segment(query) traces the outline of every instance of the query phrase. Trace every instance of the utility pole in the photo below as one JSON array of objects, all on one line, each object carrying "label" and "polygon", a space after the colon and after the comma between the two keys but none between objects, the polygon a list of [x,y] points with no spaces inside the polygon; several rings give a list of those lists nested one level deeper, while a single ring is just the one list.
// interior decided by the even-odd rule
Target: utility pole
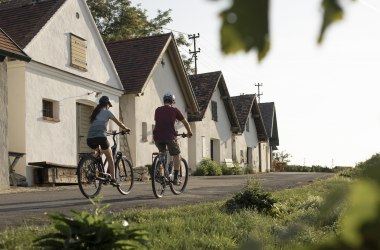
[{"label": "utility pole", "polygon": [[189,50],[189,53],[193,55],[191,56],[194,57],[195,67],[195,75],[197,75],[197,53],[200,53],[200,48],[196,49],[196,39],[199,38],[199,32],[196,36],[195,34],[192,35],[188,35],[188,39],[192,39],[193,41],[194,46],[194,50],[193,51]]},{"label": "utility pole", "polygon": [[262,83],[258,83],[256,84],[255,82],[255,86],[257,86],[258,90],[257,94],[258,98],[258,102],[260,103],[260,96],[264,94],[262,93],[260,93],[260,87],[264,85]]}]

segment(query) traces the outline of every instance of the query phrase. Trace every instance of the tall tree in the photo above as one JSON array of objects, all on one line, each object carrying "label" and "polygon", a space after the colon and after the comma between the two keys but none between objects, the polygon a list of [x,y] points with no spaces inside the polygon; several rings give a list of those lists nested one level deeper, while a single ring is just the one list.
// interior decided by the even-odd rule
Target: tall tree
[{"label": "tall tree", "polygon": [[[162,28],[171,22],[172,22],[172,18],[170,17],[171,9],[163,11],[159,10],[157,12],[157,16],[152,19],[148,19],[147,10],[142,9],[141,5],[133,6],[130,0],[86,0],[96,24],[105,42],[115,41],[139,37],[143,37],[155,35],[162,33]],[[181,53],[181,55],[184,65],[188,73],[192,73],[194,71],[190,64],[192,59]],[[177,45],[187,47],[191,45],[182,34],[175,35]]]}]

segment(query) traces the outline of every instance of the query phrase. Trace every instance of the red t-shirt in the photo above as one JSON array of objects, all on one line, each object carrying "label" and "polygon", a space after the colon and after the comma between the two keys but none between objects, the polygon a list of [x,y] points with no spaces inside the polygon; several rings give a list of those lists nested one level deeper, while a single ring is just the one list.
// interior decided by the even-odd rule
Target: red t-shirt
[{"label": "red t-shirt", "polygon": [[180,110],[174,107],[167,105],[163,105],[165,106],[158,107],[155,111],[155,121],[156,123],[153,132],[154,141],[158,142],[172,140],[176,139],[176,133],[174,125],[176,120],[183,121],[184,117]]}]

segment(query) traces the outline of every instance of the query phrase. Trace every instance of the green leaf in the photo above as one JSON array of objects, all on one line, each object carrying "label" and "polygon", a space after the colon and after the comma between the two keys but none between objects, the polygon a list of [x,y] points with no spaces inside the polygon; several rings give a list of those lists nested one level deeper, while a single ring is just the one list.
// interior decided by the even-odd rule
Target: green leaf
[{"label": "green leaf", "polygon": [[256,50],[259,61],[265,57],[270,47],[268,11],[269,13],[269,0],[256,0],[252,1],[234,0],[233,4],[230,8],[223,11],[220,15],[222,17],[221,38],[221,47],[223,52],[227,54],[231,53],[235,53],[241,50],[247,52],[251,50]]},{"label": "green leaf", "polygon": [[324,12],[323,17],[323,21],[320,32],[318,40],[318,43],[322,43],[326,30],[331,24],[335,22],[343,19],[343,10],[341,6],[339,4],[339,0],[323,0],[322,5],[323,10]]}]

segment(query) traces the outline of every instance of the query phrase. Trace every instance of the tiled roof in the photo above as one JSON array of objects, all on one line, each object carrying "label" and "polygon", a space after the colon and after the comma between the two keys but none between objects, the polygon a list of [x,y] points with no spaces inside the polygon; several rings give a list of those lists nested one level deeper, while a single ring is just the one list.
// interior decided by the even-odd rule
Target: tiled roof
[{"label": "tiled roof", "polygon": [[198,104],[200,110],[199,114],[193,115],[188,116],[189,121],[201,121],[203,118],[213,94],[215,89],[218,87],[226,109],[227,115],[231,124],[231,128],[233,132],[237,132],[240,128],[238,119],[227,88],[223,75],[221,71],[215,71],[217,72],[212,72],[194,75],[190,75],[189,78],[193,88]]},{"label": "tiled roof", "polygon": [[129,93],[140,93],[149,77],[159,57],[170,40],[171,33],[154,36],[107,43],[106,46],[117,70],[122,83],[126,92]]},{"label": "tiled roof", "polygon": [[260,109],[269,138],[272,146],[277,146],[279,145],[279,141],[277,125],[277,121],[275,107],[274,102],[270,102],[268,103],[260,103],[259,105]]},{"label": "tiled roof", "polygon": [[241,130],[239,131],[242,133],[244,132],[247,121],[250,113],[252,114],[254,121],[257,133],[258,138],[260,141],[264,141],[268,139],[267,133],[261,113],[255,95],[251,94],[249,95],[243,95],[231,97],[237,116],[239,120]]},{"label": "tiled roof", "polygon": [[16,43],[0,28],[0,60],[2,56],[3,58],[7,56],[13,58],[26,61],[30,61],[30,57],[28,57]]},{"label": "tiled roof", "polygon": [[189,78],[199,107],[200,113],[196,115],[189,116],[189,121],[199,121],[203,119],[204,115],[212,96],[215,89],[219,81],[221,75],[221,71],[215,71],[217,72],[203,73],[205,74],[190,75]]},{"label": "tiled roof", "polygon": [[26,46],[36,35],[47,22],[62,5],[67,0],[14,0],[0,5],[0,26],[21,48],[25,48]]},{"label": "tiled roof", "polygon": [[256,95],[250,94],[252,95],[243,95],[232,97],[231,98],[237,115],[239,122],[241,130],[244,130],[245,128],[249,113],[251,112],[251,110],[255,96]]}]

